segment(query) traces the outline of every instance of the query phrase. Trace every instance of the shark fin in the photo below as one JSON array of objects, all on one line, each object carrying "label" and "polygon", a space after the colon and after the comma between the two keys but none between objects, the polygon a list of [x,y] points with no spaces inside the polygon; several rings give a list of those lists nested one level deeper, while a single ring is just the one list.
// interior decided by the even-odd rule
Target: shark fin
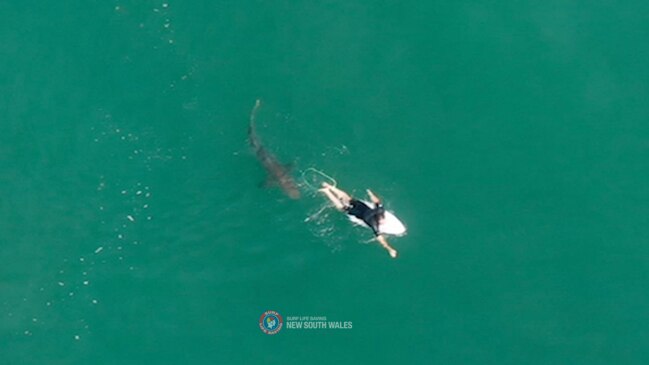
[{"label": "shark fin", "polygon": [[295,165],[295,163],[294,162],[291,162],[283,164],[283,166],[286,172],[290,172],[294,169]]}]

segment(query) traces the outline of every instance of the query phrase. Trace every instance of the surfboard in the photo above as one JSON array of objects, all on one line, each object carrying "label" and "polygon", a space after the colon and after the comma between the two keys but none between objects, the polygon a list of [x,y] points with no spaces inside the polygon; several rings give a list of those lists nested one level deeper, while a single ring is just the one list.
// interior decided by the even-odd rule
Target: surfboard
[{"label": "surfboard", "polygon": [[[401,236],[405,235],[407,230],[404,224],[391,212],[386,210],[383,220],[379,226],[379,233],[388,235]],[[352,216],[348,216],[351,221],[356,224],[360,225],[367,226],[364,222],[356,217]],[[372,203],[364,200],[362,201],[369,207],[373,209],[375,205]]]}]

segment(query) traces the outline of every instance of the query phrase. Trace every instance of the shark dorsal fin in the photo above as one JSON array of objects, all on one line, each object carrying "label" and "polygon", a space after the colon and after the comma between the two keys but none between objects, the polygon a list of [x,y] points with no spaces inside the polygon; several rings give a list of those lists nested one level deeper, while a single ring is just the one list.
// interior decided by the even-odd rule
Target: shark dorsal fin
[{"label": "shark dorsal fin", "polygon": [[291,162],[287,163],[284,163],[283,166],[286,172],[291,172],[295,166],[295,163]]}]

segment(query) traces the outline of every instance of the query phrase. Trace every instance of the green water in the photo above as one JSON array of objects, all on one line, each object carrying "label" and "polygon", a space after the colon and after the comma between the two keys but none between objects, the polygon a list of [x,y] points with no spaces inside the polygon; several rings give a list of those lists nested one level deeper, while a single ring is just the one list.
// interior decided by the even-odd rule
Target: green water
[{"label": "green water", "polygon": [[[613,2],[528,2],[192,1],[62,1],[51,2],[0,2],[0,360],[2,364],[590,364],[646,364],[649,359],[649,67],[649,3],[645,1]],[[305,191],[302,200],[291,201],[277,189],[261,188],[265,173],[246,145],[247,116],[257,97],[265,102],[259,116],[259,135],[280,160],[294,163],[296,179],[307,167],[317,167],[336,179],[340,187],[361,196],[370,187],[408,224],[408,236],[390,239],[401,255],[396,261],[370,239],[369,231],[354,227],[330,209],[317,214],[326,201]],[[282,330],[272,337],[261,332],[258,321],[265,310],[276,310],[285,317],[307,315],[354,323],[349,330]]]}]

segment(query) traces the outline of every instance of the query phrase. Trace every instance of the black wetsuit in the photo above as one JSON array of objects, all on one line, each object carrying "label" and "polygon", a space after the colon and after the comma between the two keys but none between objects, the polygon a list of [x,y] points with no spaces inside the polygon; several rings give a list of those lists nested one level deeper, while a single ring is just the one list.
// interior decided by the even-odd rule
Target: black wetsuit
[{"label": "black wetsuit", "polygon": [[379,223],[380,219],[384,217],[384,209],[381,203],[376,204],[375,208],[371,208],[363,202],[359,200],[351,198],[349,205],[345,209],[346,213],[355,217],[363,221],[374,233],[377,237],[379,234]]}]

